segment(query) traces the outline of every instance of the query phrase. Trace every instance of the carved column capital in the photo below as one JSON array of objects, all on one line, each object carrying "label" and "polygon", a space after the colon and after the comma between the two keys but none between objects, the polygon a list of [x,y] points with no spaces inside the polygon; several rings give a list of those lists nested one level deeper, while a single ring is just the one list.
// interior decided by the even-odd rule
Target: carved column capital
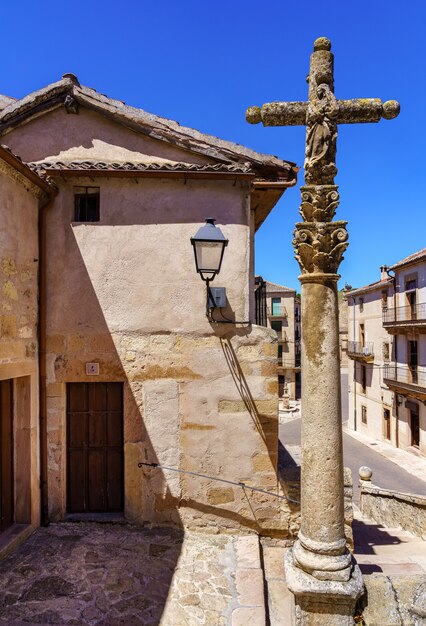
[{"label": "carved column capital", "polygon": [[301,193],[302,201],[299,212],[306,222],[331,222],[339,204],[340,199],[337,185],[306,185],[301,188]]},{"label": "carved column capital", "polygon": [[335,222],[307,222],[297,223],[294,233],[293,244],[295,248],[295,256],[299,263],[302,274],[316,273],[331,274],[336,274],[344,253],[348,245],[348,234],[346,228],[347,221],[337,221]]}]

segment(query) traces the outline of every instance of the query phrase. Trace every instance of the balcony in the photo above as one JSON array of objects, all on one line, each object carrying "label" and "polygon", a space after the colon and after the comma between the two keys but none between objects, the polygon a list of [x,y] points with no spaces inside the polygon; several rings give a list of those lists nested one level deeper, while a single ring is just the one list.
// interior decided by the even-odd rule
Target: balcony
[{"label": "balcony", "polygon": [[422,401],[426,401],[426,371],[424,368],[403,366],[398,366],[394,364],[389,364],[384,366],[383,371],[383,381],[389,388],[399,394],[413,396]]},{"label": "balcony", "polygon": [[411,305],[393,308],[387,308],[383,310],[383,326],[390,331],[400,332],[406,329],[410,329],[414,327],[421,331],[426,332],[426,303]]},{"label": "balcony", "polygon": [[348,349],[347,353],[349,357],[353,359],[358,360],[364,363],[370,363],[374,361],[374,342],[360,342],[348,341]]},{"label": "balcony", "polygon": [[286,343],[288,342],[288,338],[287,333],[285,329],[281,329],[283,330],[275,330],[276,334],[277,334],[278,342],[282,342]]},{"label": "balcony", "polygon": [[268,316],[272,318],[287,318],[287,311],[285,306],[283,305],[273,305],[272,307],[268,307]]},{"label": "balcony", "polygon": [[283,369],[286,370],[299,370],[301,366],[300,357],[300,355],[296,355],[294,360],[287,357],[281,356],[283,357],[278,357],[278,367]]}]

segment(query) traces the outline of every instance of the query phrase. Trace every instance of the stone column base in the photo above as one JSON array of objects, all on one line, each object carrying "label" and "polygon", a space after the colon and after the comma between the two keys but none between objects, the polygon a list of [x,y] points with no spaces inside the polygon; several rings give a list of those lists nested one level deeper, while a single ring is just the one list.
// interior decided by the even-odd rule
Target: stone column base
[{"label": "stone column base", "polygon": [[295,597],[295,609],[293,615],[293,626],[354,626],[355,603],[363,592],[364,586],[360,569],[354,560],[350,579],[346,582],[338,581],[327,581],[319,580],[297,567],[294,562],[292,549],[288,549],[285,554],[284,560],[287,586]]}]

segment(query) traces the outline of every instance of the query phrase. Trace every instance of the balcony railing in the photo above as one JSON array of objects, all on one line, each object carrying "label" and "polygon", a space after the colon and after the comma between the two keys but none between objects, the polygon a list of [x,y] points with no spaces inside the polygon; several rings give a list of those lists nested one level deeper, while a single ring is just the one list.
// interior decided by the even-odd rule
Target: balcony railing
[{"label": "balcony railing", "polygon": [[422,304],[411,305],[394,308],[385,308],[383,311],[383,326],[396,325],[426,324],[426,303],[420,303]]},{"label": "balcony railing", "polygon": [[274,306],[268,308],[268,313],[269,317],[287,317],[287,311],[285,306],[283,305],[272,305]]},{"label": "balcony railing", "polygon": [[277,333],[278,341],[283,342],[288,342],[288,338],[286,330],[282,329],[284,330],[278,331],[274,331]]},{"label": "balcony railing", "polygon": [[389,386],[414,386],[418,388],[422,388],[426,394],[426,371],[424,368],[403,366],[397,366],[394,364],[388,364],[383,367],[383,374],[384,382]]},{"label": "balcony railing", "polygon": [[347,353],[349,357],[362,359],[365,360],[372,360],[374,357],[374,342],[362,342],[348,341],[348,349]]}]

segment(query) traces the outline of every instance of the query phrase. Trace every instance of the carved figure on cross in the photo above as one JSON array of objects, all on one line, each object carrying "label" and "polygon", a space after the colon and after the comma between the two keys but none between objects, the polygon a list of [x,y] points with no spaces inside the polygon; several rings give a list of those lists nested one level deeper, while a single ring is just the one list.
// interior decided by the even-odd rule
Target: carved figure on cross
[{"label": "carved figure on cross", "polygon": [[333,184],[337,170],[335,162],[336,154],[337,124],[377,122],[382,118],[393,119],[399,114],[400,104],[394,100],[383,103],[380,99],[364,98],[348,100],[337,100],[334,95],[334,65],[330,42],[325,36],[314,41],[314,52],[311,56],[310,69],[307,79],[309,87],[309,102],[274,102],[264,104],[261,108],[254,106],[247,109],[246,118],[249,123],[256,124],[262,122],[264,126],[306,125],[305,176],[306,183],[316,185]]}]

